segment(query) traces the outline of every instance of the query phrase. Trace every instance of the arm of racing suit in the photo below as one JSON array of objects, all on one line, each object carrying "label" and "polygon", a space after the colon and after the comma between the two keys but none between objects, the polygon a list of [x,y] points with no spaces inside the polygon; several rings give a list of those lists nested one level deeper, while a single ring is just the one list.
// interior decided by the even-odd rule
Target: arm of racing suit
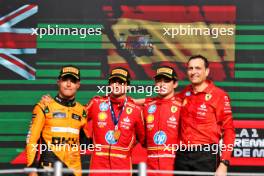
[{"label": "arm of racing suit", "polygon": [[235,138],[234,124],[233,123],[232,112],[230,103],[230,99],[228,95],[227,94],[223,94],[225,95],[220,96],[216,109],[216,113],[219,125],[221,126],[221,129],[223,140],[224,149],[222,146],[222,153],[221,160],[230,160],[233,148],[233,146]]},{"label": "arm of racing suit", "polygon": [[35,106],[32,113],[32,119],[30,127],[27,138],[26,152],[27,164],[28,167],[36,167],[37,149],[38,140],[39,140],[45,121],[45,115],[40,105],[35,105]]},{"label": "arm of racing suit", "polygon": [[88,139],[89,143],[92,143],[93,132],[92,127],[92,110],[94,102],[94,100],[92,99],[85,105],[85,109],[87,116],[87,122],[83,129],[84,129],[84,131]]},{"label": "arm of racing suit", "polygon": [[142,146],[145,146],[145,128],[143,114],[143,112],[144,111],[140,110],[137,120],[135,130],[136,130],[136,134],[137,140]]}]

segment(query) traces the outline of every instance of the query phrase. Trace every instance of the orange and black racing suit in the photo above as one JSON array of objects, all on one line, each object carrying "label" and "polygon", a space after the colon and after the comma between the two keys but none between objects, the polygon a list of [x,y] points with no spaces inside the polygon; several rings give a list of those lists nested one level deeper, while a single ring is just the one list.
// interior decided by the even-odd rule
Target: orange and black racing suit
[{"label": "orange and black racing suit", "polygon": [[[73,100],[65,100],[56,95],[55,99],[46,105],[39,103],[34,107],[32,115],[32,120],[29,132],[27,138],[26,154],[27,156],[27,166],[32,167],[41,167],[39,168],[53,167],[54,162],[58,161],[62,162],[65,167],[75,170],[81,170],[80,148],[79,135],[82,128],[86,123],[86,112],[83,106],[77,102]],[[39,163],[37,160],[38,152],[40,155]],[[80,175],[82,174],[74,171],[74,175]]]}]

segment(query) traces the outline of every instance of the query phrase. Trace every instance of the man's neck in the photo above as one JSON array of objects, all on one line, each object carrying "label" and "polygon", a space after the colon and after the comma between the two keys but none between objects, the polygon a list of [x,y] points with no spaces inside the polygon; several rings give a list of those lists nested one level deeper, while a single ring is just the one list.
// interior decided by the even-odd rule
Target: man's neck
[{"label": "man's neck", "polygon": [[55,101],[62,105],[69,107],[75,106],[76,102],[75,104],[75,97],[74,96],[72,97],[67,97],[63,96],[60,94],[59,94],[55,97]]},{"label": "man's neck", "polygon": [[67,97],[68,96],[63,96],[63,95],[59,93],[58,95],[59,97],[60,98],[67,101],[74,100],[75,98],[75,96]]},{"label": "man's neck", "polygon": [[209,84],[205,81],[200,84],[193,84],[192,87],[194,92],[196,93],[204,91],[204,90],[208,85]]},{"label": "man's neck", "polygon": [[116,99],[121,100],[126,98],[126,94],[118,95],[111,94],[110,97]]}]

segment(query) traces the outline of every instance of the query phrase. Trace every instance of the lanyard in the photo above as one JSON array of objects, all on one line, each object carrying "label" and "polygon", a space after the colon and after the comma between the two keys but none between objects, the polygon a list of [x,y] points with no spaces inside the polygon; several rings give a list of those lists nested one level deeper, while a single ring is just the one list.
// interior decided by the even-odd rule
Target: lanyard
[{"label": "lanyard", "polygon": [[127,102],[127,98],[126,98],[122,108],[118,115],[118,117],[116,118],[112,104],[110,100],[110,97],[108,97],[108,101],[111,113],[112,120],[116,128],[118,123],[118,122],[124,109]]}]

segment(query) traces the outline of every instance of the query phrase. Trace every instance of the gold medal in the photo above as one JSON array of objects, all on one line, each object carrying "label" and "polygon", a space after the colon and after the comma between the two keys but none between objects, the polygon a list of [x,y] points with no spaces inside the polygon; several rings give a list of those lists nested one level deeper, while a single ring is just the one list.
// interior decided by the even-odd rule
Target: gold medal
[{"label": "gold medal", "polygon": [[212,95],[210,94],[206,94],[205,96],[205,100],[208,101],[212,98]]},{"label": "gold medal", "polygon": [[178,108],[175,106],[171,106],[171,112],[173,113],[177,112]]},{"label": "gold medal", "polygon": [[115,130],[114,133],[114,139],[117,140],[119,139],[121,134],[120,130]]}]

